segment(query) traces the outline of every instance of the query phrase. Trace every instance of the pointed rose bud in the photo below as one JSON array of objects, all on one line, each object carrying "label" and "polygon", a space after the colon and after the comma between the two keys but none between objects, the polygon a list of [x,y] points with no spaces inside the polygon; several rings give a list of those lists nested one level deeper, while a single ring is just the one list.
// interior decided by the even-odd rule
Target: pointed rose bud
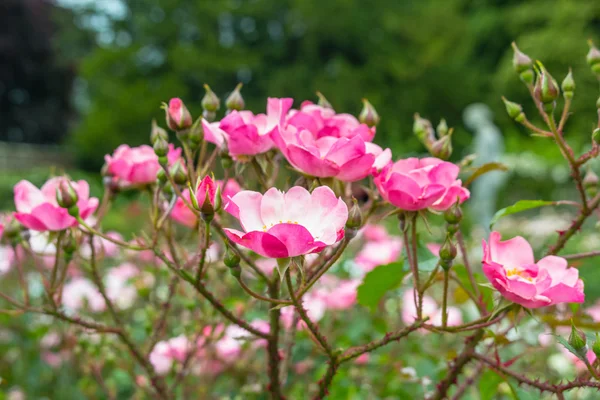
[{"label": "pointed rose bud", "polygon": [[452,265],[453,260],[457,257],[457,251],[456,247],[452,242],[450,234],[447,234],[446,239],[444,243],[439,250],[440,264],[445,270],[448,270]]},{"label": "pointed rose bud", "polygon": [[167,141],[163,137],[159,137],[153,142],[153,146],[154,152],[158,157],[165,157],[167,154],[169,150],[169,145]]},{"label": "pointed rose bud", "polygon": [[332,105],[331,104],[321,92],[317,91],[316,94],[318,98],[318,105],[325,108],[333,109]]},{"label": "pointed rose bud", "polygon": [[523,121],[525,116],[522,110],[522,106],[519,104],[512,102],[508,100],[503,96],[502,99],[505,105],[507,113],[509,117],[518,122],[522,122]]},{"label": "pointed rose bud", "polygon": [[202,99],[201,103],[203,110],[210,112],[217,112],[220,107],[220,100],[216,94],[212,91],[208,84],[203,84],[206,91],[205,95]]},{"label": "pointed rose bud", "polygon": [[600,145],[600,128],[596,128],[592,133],[592,140],[596,145]]},{"label": "pointed rose bud", "polygon": [[569,72],[562,82],[561,87],[565,99],[572,99],[574,94],[575,87],[575,83],[573,77],[571,68],[570,67]]},{"label": "pointed rose bud", "polygon": [[445,221],[449,224],[457,224],[461,222],[463,215],[460,205],[460,201],[457,201],[449,208],[444,212],[444,217]]},{"label": "pointed rose bud", "polygon": [[204,139],[204,133],[202,125],[202,118],[198,118],[194,123],[189,131],[188,138],[193,151],[201,144]]},{"label": "pointed rose bud", "polygon": [[72,256],[73,254],[77,249],[77,242],[73,236],[72,232],[68,231],[70,232],[63,238],[62,243],[62,249],[66,254],[68,256]]},{"label": "pointed rose bud", "polygon": [[451,135],[447,135],[440,138],[433,143],[429,150],[432,155],[442,160],[448,160],[452,154],[453,150],[451,139]]},{"label": "pointed rose bud", "polygon": [[442,118],[439,123],[436,129],[437,133],[439,137],[442,137],[447,135],[449,131],[448,126],[445,119]]},{"label": "pointed rose bud", "polygon": [[558,85],[556,81],[550,74],[546,69],[541,62],[538,62],[538,66],[540,70],[538,77],[534,90],[534,94],[536,98],[540,101],[545,104],[551,104],[558,98],[559,94],[559,90]]},{"label": "pointed rose bud", "polygon": [[367,99],[363,99],[363,108],[359,115],[359,121],[365,124],[370,127],[376,126],[380,122],[380,118],[377,112]]},{"label": "pointed rose bud", "polygon": [[362,225],[362,215],[361,210],[356,199],[352,198],[353,206],[350,208],[346,224],[346,228],[351,229],[359,229]]},{"label": "pointed rose bud", "polygon": [[56,200],[59,206],[63,208],[70,209],[76,205],[78,201],[78,197],[77,193],[66,178],[61,180],[56,190]]},{"label": "pointed rose bud", "polygon": [[200,207],[201,215],[202,219],[206,222],[210,222],[214,218],[215,210],[210,198],[210,196],[208,192],[206,192],[204,200],[201,206]]},{"label": "pointed rose bud", "polygon": [[594,70],[594,66],[599,65],[600,63],[600,51],[594,44],[590,39],[588,42],[590,48],[589,51],[586,56],[586,60],[587,62],[595,73],[599,73],[598,72]]},{"label": "pointed rose bud", "polygon": [[181,99],[177,98],[172,98],[167,105],[163,103],[163,108],[165,109],[167,126],[174,131],[179,131],[190,128],[193,122],[192,117],[190,113],[185,105]]},{"label": "pointed rose bud", "polygon": [[593,351],[597,358],[600,358],[600,337],[598,333],[596,333],[596,339],[592,347],[592,351]]},{"label": "pointed rose bud", "polygon": [[209,122],[214,122],[216,118],[216,112],[209,111],[207,110],[203,110],[202,114],[202,118]]},{"label": "pointed rose bud", "polygon": [[173,179],[174,183],[178,185],[185,185],[187,182],[187,175],[181,162],[177,162],[169,169],[169,173]]},{"label": "pointed rose bud", "polygon": [[521,73],[528,70],[531,70],[532,66],[532,59],[524,53],[519,50],[515,42],[512,42],[512,47],[514,52],[513,59],[513,66],[516,72],[520,74]]},{"label": "pointed rose bud", "polygon": [[414,117],[413,132],[424,145],[428,148],[432,146],[435,140],[435,136],[432,125],[429,120],[420,117],[419,113],[415,113]]},{"label": "pointed rose bud", "polygon": [[585,175],[583,181],[582,181],[584,185],[586,188],[593,187],[597,186],[599,182],[599,178],[598,177],[594,172],[593,170],[589,169]]},{"label": "pointed rose bud", "polygon": [[245,103],[240,91],[243,85],[242,83],[239,83],[231,94],[227,98],[225,102],[226,108],[231,111],[231,110],[235,110],[239,111],[244,109]]},{"label": "pointed rose bud", "polygon": [[164,169],[163,170],[162,168],[158,170],[157,175],[157,181],[161,186],[165,184],[168,180],[168,178]]},{"label": "pointed rose bud", "polygon": [[165,139],[163,140],[168,141],[168,133],[164,129],[157,125],[157,123],[155,119],[152,120],[152,125],[150,137],[150,143],[154,144],[157,139],[160,138]]},{"label": "pointed rose bud", "polygon": [[223,261],[225,265],[229,268],[232,268],[239,267],[240,263],[241,260],[239,255],[235,252],[231,250],[230,246],[226,246],[226,250]]},{"label": "pointed rose bud", "polygon": [[572,328],[571,333],[568,339],[568,342],[571,346],[575,350],[581,355],[585,357],[588,349],[587,346],[587,339],[584,333],[576,328],[572,321]]}]

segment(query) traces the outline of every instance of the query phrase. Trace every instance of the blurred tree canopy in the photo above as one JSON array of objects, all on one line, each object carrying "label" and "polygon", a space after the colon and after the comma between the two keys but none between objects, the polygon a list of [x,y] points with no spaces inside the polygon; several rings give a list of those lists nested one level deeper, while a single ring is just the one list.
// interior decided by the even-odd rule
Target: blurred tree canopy
[{"label": "blurred tree canopy", "polygon": [[[571,65],[578,85],[573,107],[577,115],[570,123],[577,131],[582,144],[588,140],[595,117],[596,82],[585,63],[588,37],[600,40],[600,2],[593,0],[568,1],[560,0],[448,0],[444,1],[274,0],[225,0],[216,2],[201,0],[144,0],[118,3],[124,12],[115,16],[94,6],[74,8],[74,21],[62,21],[69,26],[78,26],[79,30],[65,29],[55,45],[67,60],[79,63],[79,76],[84,84],[75,99],[82,119],[71,136],[70,142],[83,168],[98,168],[105,153],[110,153],[120,143],[140,144],[147,141],[151,118],[163,119],[159,104],[171,97],[181,97],[195,115],[199,114],[204,82],[223,97],[239,82],[245,83],[243,93],[248,107],[256,111],[264,110],[267,96],[290,96],[297,100],[315,99],[314,91],[322,91],[338,111],[359,113],[362,97],[368,98],[382,116],[377,141],[404,153],[422,149],[417,141],[410,138],[413,112],[418,112],[436,123],[442,117],[460,130],[454,139],[459,150],[470,143],[470,135],[460,128],[462,108],[473,102],[485,102],[495,111],[500,126],[518,136],[518,145],[533,146],[525,132],[514,127],[505,115],[500,96],[522,103],[531,119],[535,119],[535,112],[511,65],[511,41],[516,40],[520,48],[533,58],[540,58],[560,83]],[[90,47],[76,37],[96,33],[97,45]]]}]

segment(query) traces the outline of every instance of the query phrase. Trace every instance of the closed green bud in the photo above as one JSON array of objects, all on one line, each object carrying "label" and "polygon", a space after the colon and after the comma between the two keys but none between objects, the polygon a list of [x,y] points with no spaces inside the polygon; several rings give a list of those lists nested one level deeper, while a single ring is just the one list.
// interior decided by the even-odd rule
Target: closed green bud
[{"label": "closed green bud", "polygon": [[422,143],[428,148],[432,146],[435,141],[435,136],[432,125],[429,120],[420,117],[419,113],[415,113],[414,116],[413,132]]},{"label": "closed green bud", "polygon": [[158,159],[159,165],[163,166],[167,166],[169,161],[167,156],[166,155],[164,156],[159,156]]},{"label": "closed green bud", "polygon": [[239,83],[231,94],[226,98],[225,104],[228,110],[235,110],[239,111],[244,109],[245,103],[240,91],[243,85],[242,83]]},{"label": "closed green bud", "polygon": [[463,215],[459,202],[459,200],[453,204],[453,205],[444,212],[444,217],[445,221],[449,224],[457,224],[461,222]]},{"label": "closed green bud", "polygon": [[592,138],[593,142],[597,145],[600,145],[600,128],[596,128],[592,133]]},{"label": "closed green bud", "polygon": [[522,81],[528,85],[532,85],[534,82],[535,75],[533,70],[531,68],[520,73],[519,76],[521,80]]},{"label": "closed green bud", "polygon": [[62,241],[62,248],[66,255],[72,256],[72,255],[77,249],[77,242],[73,236],[72,232],[70,231],[69,231]]},{"label": "closed green bud", "polygon": [[62,179],[56,189],[56,199],[59,206],[63,208],[69,209],[76,206],[78,199],[78,194],[71,185],[69,181],[65,178],[66,179]]},{"label": "closed green bud", "polygon": [[177,162],[170,168],[169,173],[173,179],[174,182],[178,185],[185,185],[187,182],[187,174],[186,174],[182,165],[181,162]]},{"label": "closed green bud", "polygon": [[447,135],[449,132],[448,126],[445,119],[441,119],[436,129],[438,136],[442,137]]},{"label": "closed green bud", "polygon": [[597,358],[600,358],[600,337],[598,333],[596,333],[596,339],[592,347],[592,351],[593,351]]},{"label": "closed green bud", "polygon": [[168,180],[168,178],[164,169],[163,170],[162,168],[158,170],[157,175],[157,182],[161,185],[165,184]]},{"label": "closed green bud", "polygon": [[519,50],[515,42],[511,43],[514,52],[513,57],[513,67],[517,73],[521,73],[528,70],[531,70],[533,64],[531,58],[524,53]]},{"label": "closed green bud", "polygon": [[590,48],[588,54],[587,52],[586,59],[587,63],[592,67],[598,64],[600,64],[600,51],[594,44],[591,40],[588,43]]},{"label": "closed green bud", "polygon": [[[503,100],[508,116],[514,120],[522,119],[524,116],[521,105],[514,102],[507,100],[503,95],[502,100],[502,102]],[[517,121],[520,122],[522,121]]]},{"label": "closed green bud", "polygon": [[205,87],[206,92],[201,102],[202,107],[204,111],[215,113],[220,107],[220,100],[216,94],[212,91],[208,84],[204,84],[204,89]]},{"label": "closed green bud", "polygon": [[569,69],[569,73],[567,75],[564,79],[561,85],[561,88],[563,92],[563,96],[567,99],[571,99],[573,96],[575,88],[575,83],[573,78],[572,71],[573,70]]},{"label": "closed green bud", "polygon": [[433,156],[443,160],[448,160],[452,154],[453,150],[450,134],[437,140],[430,146],[429,151]]},{"label": "closed green bud", "polygon": [[538,65],[540,72],[534,88],[534,94],[536,98],[540,101],[545,104],[551,104],[558,98],[559,94],[559,90],[558,85],[556,81],[545,68],[542,63],[538,61]]},{"label": "closed green bud", "polygon": [[460,225],[458,224],[448,224],[446,228],[446,230],[450,235],[454,235],[460,229]]},{"label": "closed green bud", "polygon": [[363,108],[359,115],[359,121],[365,124],[370,127],[376,126],[380,122],[380,118],[377,112],[367,99],[363,99]]},{"label": "closed green bud", "polygon": [[317,91],[316,94],[318,98],[318,105],[325,108],[333,109],[332,105],[331,104],[321,92]]},{"label": "closed green bud", "polygon": [[194,147],[197,147],[204,139],[204,134],[202,124],[202,118],[198,118],[194,123],[190,129],[188,137],[190,144],[194,145]]},{"label": "closed green bud", "polygon": [[168,141],[168,134],[165,129],[164,129],[157,125],[157,123],[155,119],[152,120],[152,125],[150,137],[150,143],[154,144],[157,139],[160,138],[165,139],[163,140]]},{"label": "closed green bud", "polygon": [[224,257],[224,264],[229,268],[233,268],[239,266],[241,261],[240,257],[236,252],[232,251],[230,247],[228,246],[227,245],[226,250]]},{"label": "closed green bud", "polygon": [[581,355],[585,356],[587,352],[587,339],[584,333],[576,328],[572,321],[572,328],[571,333],[568,339],[568,342],[571,346],[575,350]]},{"label": "closed green bud", "polygon": [[350,208],[346,224],[346,228],[351,229],[359,229],[362,225],[362,215],[361,210],[356,199],[353,197],[353,206]]},{"label": "closed green bud", "polygon": [[202,117],[209,122],[213,122],[216,118],[216,112],[212,111],[204,110],[202,113]]},{"label": "closed green bud", "polygon": [[162,157],[167,155],[169,149],[169,145],[167,141],[162,137],[157,137],[155,141],[153,143],[153,148],[155,153],[158,157]]},{"label": "closed green bud", "polygon": [[231,275],[235,277],[235,278],[239,280],[241,278],[241,274],[242,270],[240,266],[238,265],[239,266],[231,267],[229,270]]},{"label": "closed green bud", "polygon": [[456,246],[452,243],[451,236],[448,234],[444,243],[441,247],[439,251],[439,256],[441,260],[447,262],[451,261],[455,259],[457,255],[457,251]]}]

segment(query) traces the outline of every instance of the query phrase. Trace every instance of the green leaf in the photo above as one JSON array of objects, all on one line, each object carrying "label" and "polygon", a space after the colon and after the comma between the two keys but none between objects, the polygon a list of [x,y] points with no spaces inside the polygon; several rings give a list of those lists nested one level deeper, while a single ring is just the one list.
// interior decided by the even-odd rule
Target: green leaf
[{"label": "green leaf", "polygon": [[579,359],[585,363],[587,363],[587,359],[583,356],[577,352],[577,350],[570,345],[566,339],[561,336],[557,335],[555,335],[556,338],[558,342],[566,348],[569,352],[573,354]]},{"label": "green leaf", "polygon": [[358,287],[357,296],[358,303],[364,306],[369,307],[374,310],[386,292],[399,286],[403,278],[407,272],[403,268],[403,263],[401,259],[400,261],[378,266],[366,274],[361,285]]},{"label": "green leaf", "polygon": [[470,177],[466,179],[463,186],[468,186],[474,181],[478,178],[486,173],[496,170],[505,171],[509,170],[507,166],[501,163],[495,162],[491,162],[482,165],[477,168]]},{"label": "green leaf", "polygon": [[[438,262],[438,257],[431,252],[422,242],[418,241],[417,244],[417,253],[418,267],[419,271],[430,272],[434,270]],[[407,256],[404,262],[404,271],[410,271],[410,267]]]},{"label": "green leaf", "polygon": [[490,229],[502,217],[531,209],[557,204],[553,201],[531,200],[521,200],[512,205],[502,209],[496,212],[492,219],[490,223]]},{"label": "green leaf", "polygon": [[505,380],[492,370],[486,370],[481,376],[479,382],[479,386],[480,400],[491,400],[495,399],[498,393],[497,389],[500,383],[501,383]]}]

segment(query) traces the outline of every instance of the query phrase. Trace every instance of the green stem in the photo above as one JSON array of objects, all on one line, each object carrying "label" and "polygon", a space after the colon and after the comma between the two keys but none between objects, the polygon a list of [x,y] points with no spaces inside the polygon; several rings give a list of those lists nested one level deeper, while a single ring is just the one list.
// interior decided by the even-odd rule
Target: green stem
[{"label": "green stem", "polygon": [[[277,308],[270,310],[269,314],[270,326],[269,336],[267,340],[268,362],[269,388],[272,399],[277,400],[284,399],[281,390],[280,374],[281,360],[279,352],[279,342],[280,320],[281,311]],[[280,288],[279,278],[275,278],[269,285],[269,294],[271,298],[275,299],[279,298]]]},{"label": "green stem", "polygon": [[443,291],[442,308],[442,327],[446,329],[448,316],[447,313],[447,300],[448,296],[449,276],[449,270],[446,268],[443,269],[444,279]]},{"label": "green stem", "polygon": [[129,243],[113,238],[102,233],[93,228],[86,223],[80,216],[76,218],[80,225],[84,227],[88,232],[86,233],[91,233],[113,243],[125,248],[136,251],[150,250],[150,248],[145,246],[140,246]]},{"label": "green stem", "polygon": [[201,250],[201,256],[198,267],[196,275],[196,282],[200,282],[203,273],[206,260],[206,254],[209,247],[210,241],[210,222],[205,221],[204,237],[204,241],[203,246]]}]

